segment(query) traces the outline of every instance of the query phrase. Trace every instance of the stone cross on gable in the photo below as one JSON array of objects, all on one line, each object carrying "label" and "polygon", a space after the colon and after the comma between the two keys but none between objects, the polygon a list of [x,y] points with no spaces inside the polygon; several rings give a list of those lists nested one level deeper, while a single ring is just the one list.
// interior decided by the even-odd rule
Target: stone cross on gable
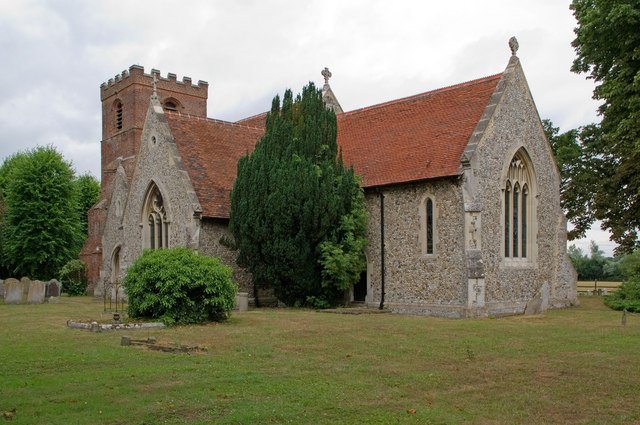
[{"label": "stone cross on gable", "polygon": [[321,75],[324,77],[325,83],[326,84],[328,84],[329,77],[330,79],[332,75],[331,73],[327,67],[325,67],[323,71],[322,69]]}]

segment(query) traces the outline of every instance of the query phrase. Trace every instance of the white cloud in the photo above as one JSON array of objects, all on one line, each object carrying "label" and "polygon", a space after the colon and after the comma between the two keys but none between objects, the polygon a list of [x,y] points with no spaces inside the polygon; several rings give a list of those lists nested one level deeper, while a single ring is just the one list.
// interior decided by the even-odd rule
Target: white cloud
[{"label": "white cloud", "polygon": [[501,72],[509,60],[508,40],[513,34],[520,40],[520,57],[542,119],[549,118],[564,131],[597,120],[596,103],[591,98],[593,83],[569,71],[574,55],[571,43],[575,21],[569,9],[569,0],[506,0],[430,2],[415,0],[306,0],[173,1],[165,0],[56,0],[0,2],[0,27],[4,30],[0,43],[3,53],[3,77],[0,83],[0,159],[16,151],[47,143],[60,144],[65,156],[81,171],[88,169],[99,177],[99,158],[89,158],[99,153],[100,115],[99,85],[133,64],[144,65],[147,72],[152,68],[210,82],[208,110],[211,117],[234,120],[268,110],[272,96],[289,88],[298,90],[311,79],[321,85],[320,70],[327,65],[333,72],[331,86],[346,111]]}]

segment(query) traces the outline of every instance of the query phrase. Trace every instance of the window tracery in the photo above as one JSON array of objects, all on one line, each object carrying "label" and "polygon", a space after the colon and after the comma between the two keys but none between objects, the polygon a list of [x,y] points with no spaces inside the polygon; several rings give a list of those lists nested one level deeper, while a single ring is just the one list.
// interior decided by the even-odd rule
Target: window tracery
[{"label": "window tracery", "polygon": [[530,222],[531,218],[529,213],[531,209],[530,201],[531,203],[530,190],[533,183],[531,175],[524,152],[520,150],[514,156],[510,164],[504,189],[504,256],[507,258],[527,258],[530,252],[527,245],[531,242],[528,233],[531,229]]}]

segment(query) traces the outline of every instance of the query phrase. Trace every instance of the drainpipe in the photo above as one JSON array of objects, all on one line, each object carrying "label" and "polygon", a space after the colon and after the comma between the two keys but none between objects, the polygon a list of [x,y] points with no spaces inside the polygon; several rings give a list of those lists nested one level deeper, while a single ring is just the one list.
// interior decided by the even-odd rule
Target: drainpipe
[{"label": "drainpipe", "polygon": [[378,187],[377,191],[379,195],[380,199],[380,229],[381,245],[380,249],[381,259],[381,299],[379,308],[381,311],[384,307],[385,289],[385,245],[384,222],[384,194]]}]

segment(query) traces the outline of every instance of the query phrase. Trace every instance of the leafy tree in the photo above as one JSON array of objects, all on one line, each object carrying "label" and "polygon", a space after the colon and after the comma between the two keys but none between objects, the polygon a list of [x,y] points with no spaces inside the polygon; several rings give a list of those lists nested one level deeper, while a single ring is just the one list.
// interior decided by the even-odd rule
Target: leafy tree
[{"label": "leafy tree", "polygon": [[128,298],[128,311],[129,317],[159,319],[168,324],[179,324],[202,323],[212,321],[225,321],[234,305],[237,286],[231,280],[231,268],[222,264],[218,258],[202,256],[187,247],[176,247],[168,249],[146,250],[127,271],[123,285]]},{"label": "leafy tree", "polygon": [[311,304],[320,308],[335,303],[346,289],[353,285],[366,264],[364,253],[367,217],[365,210],[362,190],[352,168],[345,170],[337,144],[337,121],[334,113],[324,105],[320,91],[310,82],[294,100],[291,90],[286,90],[281,105],[279,95],[274,98],[271,111],[266,118],[266,131],[253,152],[239,160],[237,176],[231,195],[231,215],[230,228],[239,251],[238,263],[247,267],[252,274],[256,287],[271,286],[279,299],[289,305]]},{"label": "leafy tree", "polygon": [[62,291],[72,296],[84,295],[88,281],[86,274],[86,264],[82,261],[78,259],[72,259],[63,266],[59,273],[59,279],[62,285]]},{"label": "leafy tree", "polygon": [[594,206],[595,216],[603,221],[603,227],[611,230],[613,240],[620,244],[619,251],[630,252],[639,245],[637,232],[640,227],[640,36],[640,3],[636,0],[573,0],[571,7],[579,26],[574,30],[576,37],[572,43],[577,55],[571,70],[577,73],[587,73],[596,83],[593,98],[603,102],[599,108],[602,119],[600,126],[602,134],[592,144],[598,151],[601,161],[598,173],[599,184],[595,188]]},{"label": "leafy tree", "polygon": [[13,276],[27,276],[37,279],[48,279],[54,277],[67,261],[77,256],[82,241],[77,218],[77,202],[73,184],[74,174],[70,164],[51,145],[16,154],[5,162],[0,173],[0,183],[3,187],[4,215],[4,228],[2,240],[2,263]]},{"label": "leafy tree", "polygon": [[89,173],[85,173],[77,178],[74,182],[74,189],[77,195],[77,202],[78,206],[77,210],[78,218],[81,227],[80,232],[84,237],[86,239],[87,234],[88,214],[89,209],[98,201],[100,194],[100,183],[94,176]]},{"label": "leafy tree", "polygon": [[553,150],[555,159],[561,175],[560,193],[561,197],[561,205],[569,222],[573,225],[573,229],[566,234],[569,240],[583,238],[595,220],[594,202],[595,188],[599,183],[597,176],[597,171],[601,164],[601,160],[597,156],[593,149],[592,142],[598,133],[598,128],[592,125],[558,134],[560,129],[554,126],[550,120],[544,119],[543,124],[545,132]]},{"label": "leafy tree", "polygon": [[603,252],[595,242],[591,241],[590,250],[590,256],[585,255],[581,249],[574,245],[569,245],[568,253],[578,274],[578,279],[589,281],[595,280],[600,281],[619,281],[623,279],[623,270],[622,266],[627,256],[620,255],[613,258],[605,257]]}]

